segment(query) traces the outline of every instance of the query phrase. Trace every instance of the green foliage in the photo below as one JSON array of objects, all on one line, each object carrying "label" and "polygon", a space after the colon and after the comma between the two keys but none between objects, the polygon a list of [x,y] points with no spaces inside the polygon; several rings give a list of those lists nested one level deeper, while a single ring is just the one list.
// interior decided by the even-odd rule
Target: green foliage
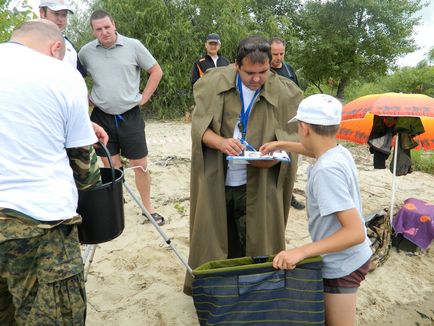
[{"label": "green foliage", "polygon": [[432,174],[434,174],[434,152],[432,151],[414,151],[414,149],[411,153],[412,160],[413,164],[413,169],[416,171],[420,171]]},{"label": "green foliage", "polygon": [[21,4],[20,8],[10,8],[11,0],[0,0],[0,43],[8,41],[14,29],[25,21],[32,18],[36,18],[34,14],[33,15],[31,9],[28,5],[26,0]]},{"label": "green foliage", "polygon": [[[286,58],[295,68],[303,89],[309,94],[323,92],[341,97],[348,91],[346,98],[358,97],[361,93],[375,93],[392,89],[409,90],[432,94],[432,87],[428,80],[430,73],[423,70],[423,74],[396,70],[400,77],[381,77],[392,69],[397,58],[415,49],[412,33],[420,18],[414,15],[422,6],[422,0],[372,0],[368,1],[350,0],[331,0],[327,1],[309,0],[240,0],[236,1],[218,0],[211,1],[207,0],[82,0],[84,11],[77,10],[75,15],[71,16],[68,33],[79,47],[93,39],[89,26],[88,16],[94,9],[103,8],[113,14],[117,29],[123,35],[139,39],[149,49],[163,69],[164,76],[155,94],[146,108],[150,115],[160,118],[178,117],[191,110],[193,103],[190,79],[193,62],[204,52],[204,43],[206,35],[213,32],[219,33],[222,40],[221,54],[233,62],[239,41],[248,35],[259,34],[268,38],[277,36],[287,40]],[[142,74],[142,87],[146,82],[147,74]],[[428,56],[424,70],[432,58]]]},{"label": "green foliage", "polygon": [[410,93],[425,94],[434,98],[434,67],[425,65],[426,66],[406,67],[398,69],[392,74],[377,78],[371,82],[365,83],[356,80],[352,85],[348,87],[346,94],[346,101],[349,101],[358,97],[370,94],[389,92],[395,92]]},{"label": "green foliage", "polygon": [[80,0],[80,6],[78,6],[76,2],[72,2],[73,5],[74,15],[68,14],[68,25],[65,32],[68,37],[72,42],[77,49],[79,49],[85,44],[93,38],[92,32],[90,28],[89,29],[90,24],[89,19],[91,12],[89,9],[91,7],[93,0]]},{"label": "green foliage", "polygon": [[[189,58],[189,65],[190,71],[194,61],[204,53],[204,44],[206,35],[213,32],[217,32],[220,36],[222,40],[222,46],[220,52],[231,61],[234,61],[236,54],[236,49],[238,44],[241,39],[252,33],[257,33],[249,16],[248,5],[248,0],[232,1],[218,0],[214,1],[202,0],[192,0],[190,3],[192,8],[190,17],[192,25],[192,37],[195,41],[194,46],[194,52],[193,56]],[[187,79],[190,81],[190,74]]]},{"label": "green foliage", "polygon": [[251,0],[249,5],[252,18],[256,25],[268,34],[277,37],[281,37],[285,39],[291,39],[294,35],[294,27],[293,25],[294,19],[297,15],[298,11],[301,7],[300,1],[288,0]]},{"label": "green foliage", "polygon": [[337,87],[336,96],[343,98],[345,87],[352,81],[361,77],[370,78],[379,74],[384,74],[396,58],[415,49],[411,37],[414,28],[420,19],[412,15],[421,8],[421,0],[407,1],[396,0],[382,1],[337,0],[324,2],[311,0],[307,1],[298,18],[296,24],[298,28],[298,45],[295,49],[295,55],[298,66],[302,67],[304,76],[321,91],[321,87],[326,83],[334,83]]},{"label": "green foliage", "polygon": [[345,102],[348,102],[352,100],[365,95],[382,93],[390,91],[385,86],[382,82],[383,79],[387,79],[387,77],[382,78],[378,78],[377,81],[367,82],[354,81],[351,85],[347,87],[346,91]]},{"label": "green foliage", "polygon": [[[146,108],[150,115],[160,118],[171,118],[180,116],[191,109],[193,103],[191,83],[191,70],[194,61],[201,56],[204,51],[204,44],[207,33],[217,32],[221,36],[222,42],[221,54],[233,61],[235,57],[237,46],[240,40],[248,35],[259,34],[267,37],[278,36],[288,39],[292,39],[294,34],[292,24],[293,18],[299,5],[299,0],[272,1],[258,0],[242,0],[236,1],[216,0],[212,1],[204,0],[151,0],[147,1],[135,0],[98,0],[93,3],[87,0],[90,9],[85,14],[79,11],[70,19],[70,28],[73,39],[79,47],[93,39],[89,27],[89,17],[91,11],[101,8],[111,13],[115,21],[117,29],[123,35],[138,39],[147,47],[160,64],[164,73],[163,78],[155,94]],[[142,74],[142,88],[146,82],[146,74]],[[287,46],[290,51],[292,46]]]},{"label": "green foliage", "polygon": [[405,67],[398,70],[393,74],[384,79],[385,87],[390,91],[396,92],[425,94],[434,97],[434,66],[426,66],[424,67],[415,67],[417,68]]},{"label": "green foliage", "polygon": [[174,206],[174,207],[179,214],[184,214],[186,211],[186,209],[181,203],[177,202],[176,202]]},{"label": "green foliage", "polygon": [[434,64],[434,47],[432,48],[431,48],[427,55],[427,60],[432,64]]}]

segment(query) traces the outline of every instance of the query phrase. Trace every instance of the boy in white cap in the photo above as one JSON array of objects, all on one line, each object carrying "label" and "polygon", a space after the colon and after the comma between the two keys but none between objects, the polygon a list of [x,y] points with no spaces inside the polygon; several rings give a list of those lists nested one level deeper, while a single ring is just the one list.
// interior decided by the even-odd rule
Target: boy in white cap
[{"label": "boy in white cap", "polygon": [[314,157],[317,161],[308,169],[308,179],[306,189],[309,230],[313,242],[299,247],[282,251],[276,255],[273,261],[273,267],[281,269],[294,269],[298,262],[306,258],[321,255],[323,259],[323,278],[325,298],[325,317],[327,326],[342,325],[353,325],[355,320],[357,289],[369,270],[370,259],[371,255],[370,242],[367,237],[363,217],[357,170],[353,159],[349,151],[341,145],[337,144],[335,136],[340,126],[342,105],[338,100],[331,96],[323,94],[317,94],[308,97],[301,102],[296,113],[298,114],[288,122],[298,121],[298,132],[300,143],[279,141],[264,144],[259,150],[264,154],[279,150],[284,150]]}]

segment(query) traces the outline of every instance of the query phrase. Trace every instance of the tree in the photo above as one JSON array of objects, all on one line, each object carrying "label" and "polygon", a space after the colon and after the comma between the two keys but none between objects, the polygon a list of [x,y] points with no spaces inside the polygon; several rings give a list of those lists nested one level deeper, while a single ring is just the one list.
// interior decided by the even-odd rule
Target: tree
[{"label": "tree", "polygon": [[[394,67],[397,58],[416,49],[411,35],[420,18],[414,14],[423,7],[422,0],[240,0],[236,1],[218,0],[121,0],[81,0],[88,4],[88,12],[74,15],[69,26],[78,46],[93,39],[89,27],[88,16],[95,8],[104,8],[113,15],[118,31],[126,36],[141,40],[161,65],[164,73],[163,79],[146,110],[161,118],[168,118],[182,115],[191,108],[193,101],[190,81],[192,64],[202,54],[206,35],[213,32],[219,33],[222,39],[222,54],[233,61],[239,41],[249,35],[258,34],[267,38],[277,36],[287,40],[287,58],[296,68],[301,81],[312,84],[322,92],[332,90],[338,97],[343,98],[346,86],[355,80],[362,82],[384,74]],[[146,83],[146,74],[142,74],[142,83]]]},{"label": "tree", "polygon": [[190,17],[192,25],[192,36],[195,40],[195,46],[196,52],[191,64],[204,52],[204,43],[207,34],[215,32],[219,34],[222,40],[221,53],[231,61],[235,59],[237,45],[241,39],[248,35],[252,27],[252,21],[250,17],[248,8],[249,0],[232,1],[218,0],[213,1],[203,0],[191,0],[190,3],[192,7],[192,11]]},{"label": "tree", "polygon": [[432,47],[429,51],[427,55],[427,60],[430,62],[428,63],[434,64],[434,47]]},{"label": "tree", "polygon": [[407,67],[397,68],[394,72],[377,78],[367,83],[365,82],[354,81],[347,89],[345,98],[347,102],[359,97],[370,94],[391,92],[402,93],[424,94],[433,97],[434,95],[434,67],[426,65],[419,65],[415,67]]},{"label": "tree", "polygon": [[26,1],[23,2],[20,8],[10,8],[11,0],[0,0],[0,42],[4,42],[8,41],[14,29],[25,21],[31,18],[34,18],[35,16],[32,12]]},{"label": "tree", "polygon": [[388,76],[384,79],[384,84],[388,91],[395,92],[412,93],[421,94],[425,94],[429,96],[434,96],[434,67],[430,66],[422,66],[420,67],[407,67],[401,68],[395,71],[392,75]]},{"label": "tree", "polygon": [[294,28],[293,23],[294,19],[301,7],[300,0],[251,0],[249,6],[251,13],[251,18],[261,31],[273,37],[282,37],[284,38],[293,36]]},{"label": "tree", "polygon": [[346,0],[335,0],[327,1],[311,0],[306,2],[295,23],[297,27],[298,41],[297,46],[293,48],[298,65],[302,67],[304,77],[312,83],[322,92],[322,86],[326,83],[338,85],[336,95],[339,99],[344,97],[345,87],[354,79],[368,79],[379,74],[383,74],[391,67],[399,56],[411,52],[416,48],[412,38],[413,28],[420,22],[420,18],[413,15],[422,8],[421,0],[380,0],[374,1]]}]

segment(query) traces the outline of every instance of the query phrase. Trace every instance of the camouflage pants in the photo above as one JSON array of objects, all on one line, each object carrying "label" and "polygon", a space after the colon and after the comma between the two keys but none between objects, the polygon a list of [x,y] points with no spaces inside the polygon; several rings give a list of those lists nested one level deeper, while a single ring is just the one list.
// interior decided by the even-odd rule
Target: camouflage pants
[{"label": "camouflage pants", "polygon": [[76,225],[69,225],[61,224],[52,228],[43,228],[28,224],[16,219],[0,219],[0,325],[36,326],[61,325],[84,325],[86,312],[86,301],[83,274],[83,267]]},{"label": "camouflage pants", "polygon": [[234,258],[246,256],[246,185],[236,187],[225,187],[226,197],[227,222],[228,226],[228,258]]}]

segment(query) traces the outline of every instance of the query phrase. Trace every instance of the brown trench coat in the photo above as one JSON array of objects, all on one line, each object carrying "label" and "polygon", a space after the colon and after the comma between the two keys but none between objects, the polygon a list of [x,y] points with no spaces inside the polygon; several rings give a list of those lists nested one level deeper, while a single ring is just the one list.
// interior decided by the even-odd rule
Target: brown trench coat
[{"label": "brown trench coat", "polygon": [[[228,247],[225,194],[226,157],[221,152],[204,146],[201,139],[208,126],[216,133],[226,138],[233,137],[233,131],[239,116],[241,105],[239,94],[236,88],[236,69],[234,65],[230,66],[212,69],[196,82],[194,89],[195,106],[192,119],[192,141],[190,211],[190,245],[189,264],[193,269],[208,261],[227,258]],[[251,256],[274,254],[285,248],[285,231],[294,181],[297,168],[297,156],[291,153],[291,164],[280,163],[268,169],[258,168],[248,165],[247,178],[246,227],[246,255]],[[301,90],[292,82],[271,72],[269,78],[265,84],[251,111],[248,122],[246,140],[257,149],[264,143],[275,140],[297,140],[297,123],[290,124],[286,122],[295,115],[297,107],[303,96]],[[185,294],[191,294],[191,276],[187,274],[184,289]]]}]

